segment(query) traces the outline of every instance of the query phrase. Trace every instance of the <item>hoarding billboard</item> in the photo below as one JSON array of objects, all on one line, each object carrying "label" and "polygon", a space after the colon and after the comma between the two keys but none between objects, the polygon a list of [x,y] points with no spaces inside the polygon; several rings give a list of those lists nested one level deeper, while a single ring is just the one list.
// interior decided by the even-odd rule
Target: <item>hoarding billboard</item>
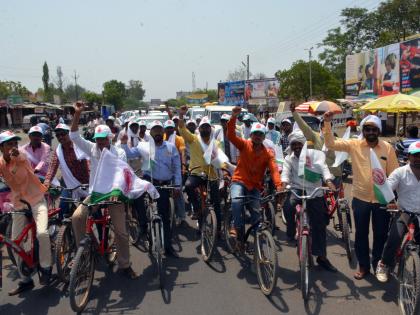
[{"label": "hoarding billboard", "polygon": [[278,80],[274,78],[266,79],[250,80],[246,81],[245,94],[245,101],[250,104],[254,103],[259,100],[264,100],[264,102],[269,98],[273,98],[277,99],[277,95],[279,90],[279,84]]},{"label": "hoarding billboard", "polygon": [[420,89],[420,38],[419,38],[405,42],[400,43],[400,63],[401,85],[401,93],[410,93]]},{"label": "hoarding billboard", "polygon": [[243,106],[245,103],[244,95],[245,87],[245,81],[234,81],[230,82],[218,83],[218,103],[221,105],[236,105]]}]

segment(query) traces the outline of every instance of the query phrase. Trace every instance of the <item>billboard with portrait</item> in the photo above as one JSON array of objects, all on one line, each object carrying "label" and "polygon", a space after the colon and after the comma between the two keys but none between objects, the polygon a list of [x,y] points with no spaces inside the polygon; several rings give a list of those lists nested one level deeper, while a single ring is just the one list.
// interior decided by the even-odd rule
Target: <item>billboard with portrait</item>
[{"label": "billboard with portrait", "polygon": [[400,43],[400,65],[401,87],[401,93],[410,93],[415,91],[420,90],[420,37],[406,42]]},{"label": "billboard with portrait", "polygon": [[347,56],[346,59],[346,90],[351,90],[353,96],[373,94],[374,86],[374,79],[375,51],[367,51],[356,54]]},{"label": "billboard with portrait", "polygon": [[245,101],[249,104],[259,104],[266,103],[269,98],[277,99],[278,92],[280,87],[277,79],[273,78],[263,79],[247,80],[245,88]]},{"label": "billboard with portrait", "polygon": [[241,106],[245,104],[244,94],[245,90],[245,81],[234,81],[228,82],[218,83],[218,103],[221,105],[237,105]]},{"label": "billboard with portrait", "polygon": [[374,94],[380,96],[384,96],[399,93],[400,87],[400,69],[399,65],[400,55],[400,45],[397,43],[382,47],[375,50],[375,67],[374,90]]}]

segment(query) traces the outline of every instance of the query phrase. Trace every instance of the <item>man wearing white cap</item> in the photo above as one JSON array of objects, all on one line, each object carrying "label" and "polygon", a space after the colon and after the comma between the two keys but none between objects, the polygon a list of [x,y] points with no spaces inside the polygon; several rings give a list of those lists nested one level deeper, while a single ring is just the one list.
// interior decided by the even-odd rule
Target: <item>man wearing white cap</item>
[{"label": "man wearing white cap", "polygon": [[[223,151],[229,159],[230,163],[236,164],[238,160],[239,156],[239,152],[237,148],[230,142],[227,136],[227,124],[231,116],[227,114],[223,114],[220,119],[221,124],[221,128],[215,130],[215,139],[217,139],[220,143]],[[236,134],[238,137],[242,137],[241,130],[242,129],[236,128]]]},{"label": "man wearing white cap", "polygon": [[[358,280],[365,278],[370,272],[371,264],[375,271],[380,259],[387,236],[388,232],[390,216],[381,206],[375,195],[374,190],[371,162],[370,158],[371,154],[370,149],[372,149],[377,156],[383,170],[388,177],[398,166],[398,163],[395,152],[392,146],[385,141],[378,139],[382,128],[380,119],[376,116],[370,115],[366,117],[361,125],[362,129],[362,139],[336,140],[332,132],[331,121],[334,114],[331,112],[324,113],[324,135],[326,148],[331,150],[348,152],[351,158],[353,171],[353,179],[352,192],[353,196],[352,207],[354,215],[355,227],[356,231],[355,236],[355,249],[359,264],[359,270],[355,273],[354,278]],[[372,216],[373,240],[372,259],[370,259],[369,250],[369,228],[371,215]]]},{"label": "man wearing white cap", "polygon": [[243,135],[246,140],[250,138],[251,131],[252,125],[251,119],[250,115],[246,114],[245,114],[242,120],[244,124],[241,126]]},{"label": "man wearing white cap", "polygon": [[[409,164],[398,168],[392,172],[387,180],[392,189],[396,191],[398,196],[398,207],[403,210],[409,211],[420,215],[420,141],[412,143],[408,149],[408,156]],[[385,244],[381,259],[378,264],[376,271],[376,277],[381,282],[386,282],[388,279],[389,270],[395,266],[396,256],[404,237],[407,232],[407,228],[409,223],[417,224],[416,217],[412,216],[406,212],[400,212],[398,218],[392,222],[389,232],[388,238]]]},{"label": "man wearing white cap", "polygon": [[[264,146],[263,142],[265,138],[266,127],[260,123],[254,123],[250,131],[250,140],[240,139],[236,134],[236,121],[237,117],[241,112],[241,107],[236,106],[232,110],[232,114],[227,127],[227,134],[228,138],[236,147],[240,153],[239,161],[232,177],[231,193],[232,205],[232,212],[233,224],[228,233],[233,237],[237,237],[238,232],[244,224],[242,214],[244,205],[243,200],[233,198],[243,196],[252,196],[259,199],[260,192],[263,188],[263,181],[266,170],[269,169],[275,186],[278,191],[282,189],[278,170],[275,162],[274,155]],[[259,209],[259,201],[256,199],[250,202],[250,209]],[[251,211],[253,216],[258,215],[255,211]]]},{"label": "man wearing white cap", "polygon": [[[27,206],[20,201],[24,200],[29,203],[32,209],[33,217],[36,223],[36,235],[39,246],[39,257],[41,277],[39,282],[43,285],[48,284],[51,276],[51,252],[50,237],[48,231],[48,209],[44,198],[45,188],[34,173],[23,151],[18,151],[18,141],[22,139],[10,131],[5,131],[0,134],[0,150],[2,154],[0,158],[0,174],[11,191],[11,201],[16,211],[27,209]],[[20,281],[17,288],[9,292],[9,295],[15,295],[34,287],[34,283],[30,276],[25,276],[22,271],[21,266],[20,259],[18,259]],[[17,214],[13,214],[12,239],[15,239],[21,232],[27,222],[26,216]]]},{"label": "man wearing white cap", "polygon": [[[93,184],[102,150],[106,148],[120,159],[126,162],[126,156],[123,150],[112,145],[113,135],[110,128],[106,125],[98,125],[95,129],[94,139],[96,143],[93,143],[82,138],[78,130],[79,126],[79,119],[84,107],[82,102],[75,103],[75,112],[71,127],[70,138],[77,147],[90,158],[90,174],[89,183],[91,187]],[[117,260],[120,271],[128,278],[133,279],[137,277],[130,265],[129,252],[129,238],[126,229],[125,209],[123,204],[109,206],[109,210],[114,229],[117,251]],[[74,212],[72,218],[72,224],[76,240],[76,244],[79,244],[85,230],[87,215],[87,207],[81,204]],[[84,203],[89,203],[88,196]]]},{"label": "man wearing white cap", "polygon": [[[89,184],[89,175],[88,156],[75,146],[69,137],[70,127],[64,124],[58,124],[54,129],[56,138],[59,143],[55,151],[52,152],[48,171],[45,178],[44,185],[49,186],[51,182],[55,177],[59,166],[66,187],[71,189],[81,185]],[[68,202],[62,201],[64,202],[60,202],[61,215],[69,214],[70,206]],[[86,197],[88,195],[84,189],[79,191],[75,192],[73,197],[78,198]],[[70,192],[64,189],[61,196],[64,197],[71,198],[72,196]]]},{"label": "man wearing white cap", "polygon": [[146,121],[142,120],[141,120],[137,123],[139,123],[139,138],[140,142],[149,142],[151,137],[150,134],[147,133],[147,126]]},{"label": "man wearing white cap", "polygon": [[293,127],[291,122],[290,119],[285,118],[285,119],[282,120],[280,126],[281,136],[280,143],[282,147],[283,152],[285,153],[289,145],[288,137],[293,130]]},{"label": "man wearing white cap", "polygon": [[42,142],[43,132],[42,128],[38,126],[32,126],[29,131],[28,134],[30,141],[28,144],[24,145],[21,149],[25,152],[29,162],[34,170],[34,173],[41,176],[45,176],[48,169],[48,165],[50,157],[50,147],[47,143]]},{"label": "man wearing white cap", "polygon": [[266,139],[270,140],[276,145],[280,145],[280,139],[281,137],[280,132],[276,131],[275,128],[275,122],[276,122],[275,118],[271,117],[267,119],[267,128]]}]

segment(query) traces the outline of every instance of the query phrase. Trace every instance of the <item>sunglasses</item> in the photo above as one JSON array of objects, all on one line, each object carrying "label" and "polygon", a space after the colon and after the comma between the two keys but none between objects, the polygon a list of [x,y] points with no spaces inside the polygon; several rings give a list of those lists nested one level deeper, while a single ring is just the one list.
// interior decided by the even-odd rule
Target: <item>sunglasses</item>
[{"label": "sunglasses", "polygon": [[69,133],[65,132],[57,132],[55,133],[56,137],[62,137],[67,135]]},{"label": "sunglasses", "polygon": [[370,132],[374,132],[379,131],[379,128],[375,127],[363,127],[363,131]]}]

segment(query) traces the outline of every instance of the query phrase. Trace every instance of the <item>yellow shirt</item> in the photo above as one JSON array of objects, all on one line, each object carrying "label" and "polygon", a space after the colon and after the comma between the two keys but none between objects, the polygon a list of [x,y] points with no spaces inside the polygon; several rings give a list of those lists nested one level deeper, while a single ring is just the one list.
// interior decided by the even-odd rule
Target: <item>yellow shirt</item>
[{"label": "yellow shirt", "polygon": [[[207,165],[203,157],[203,151],[198,138],[197,135],[191,133],[185,126],[181,128],[179,125],[179,132],[185,141],[185,142],[189,144],[190,152],[190,166],[189,164],[190,169],[194,169],[191,174],[199,174],[203,172],[207,175],[210,180],[214,180],[218,177],[213,166]],[[219,146],[219,142],[215,139],[215,145]]]},{"label": "yellow shirt", "polygon": [[20,202],[20,199],[27,201],[32,207],[38,203],[44,198],[44,194],[46,191],[45,187],[34,173],[24,153],[22,152],[16,157],[11,157],[11,161],[7,164],[3,157],[0,158],[0,175],[3,176],[4,180],[11,190],[11,201],[16,209],[24,209],[26,206]]},{"label": "yellow shirt", "polygon": [[[185,149],[185,143],[184,139],[180,136],[176,135],[175,138],[175,145],[178,150],[178,151],[180,155],[182,154],[183,156]],[[165,133],[164,136],[164,140],[167,141],[167,138]]]},{"label": "yellow shirt", "polygon": [[[335,140],[332,131],[330,122],[325,122],[325,133],[324,135],[326,147],[336,151],[344,151],[349,153],[352,161],[353,178],[352,191],[354,197],[363,201],[377,203],[373,189],[373,183],[370,156],[370,147],[365,139]],[[373,149],[379,160],[383,169],[386,173],[388,177],[392,171],[399,167],[398,161],[393,147],[388,143],[380,139],[378,143]]]}]

